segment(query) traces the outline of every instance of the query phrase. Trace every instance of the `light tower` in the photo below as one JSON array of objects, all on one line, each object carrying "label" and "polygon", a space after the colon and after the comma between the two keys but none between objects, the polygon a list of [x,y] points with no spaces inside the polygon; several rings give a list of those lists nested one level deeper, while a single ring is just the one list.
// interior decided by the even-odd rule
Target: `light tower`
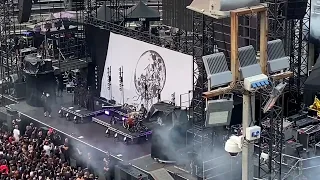
[{"label": "light tower", "polygon": [[[207,101],[211,98],[238,91],[242,92],[243,96],[243,130],[244,134],[242,138],[242,180],[250,180],[254,179],[253,174],[254,169],[253,156],[254,141],[260,137],[261,130],[258,129],[261,127],[254,127],[255,121],[255,96],[259,91],[271,89],[269,93],[271,94],[274,85],[287,78],[293,76],[292,72],[288,71],[289,65],[289,61],[285,56],[281,39],[274,42],[268,42],[268,28],[267,5],[258,3],[260,2],[255,0],[240,1],[243,3],[225,4],[220,0],[205,1],[201,0],[194,0],[187,8],[191,10],[216,19],[231,18],[231,71],[229,71],[225,61],[225,57],[223,53],[217,53],[203,57],[204,65],[206,69],[208,80],[209,91],[204,93],[203,96]],[[257,53],[253,46],[248,46],[239,48],[238,42],[239,32],[239,16],[251,15],[256,14],[260,21],[260,57],[257,61]],[[272,48],[282,48],[283,53],[277,54],[272,54]],[[207,104],[207,112],[208,110],[208,102]],[[255,130],[260,132],[254,132]]]}]

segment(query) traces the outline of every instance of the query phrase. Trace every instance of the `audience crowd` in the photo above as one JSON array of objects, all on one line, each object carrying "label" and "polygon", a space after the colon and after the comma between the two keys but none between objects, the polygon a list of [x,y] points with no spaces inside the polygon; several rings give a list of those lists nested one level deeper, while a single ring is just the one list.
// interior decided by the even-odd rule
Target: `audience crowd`
[{"label": "audience crowd", "polygon": [[[83,156],[80,150],[76,148],[77,156],[83,161],[77,160],[75,165],[71,165],[70,159],[71,149],[68,139],[62,140],[53,129],[44,129],[35,127],[32,123],[25,128],[25,134],[20,134],[19,126],[17,122],[14,122],[14,129],[11,133],[1,128],[0,131],[0,171],[1,175],[0,180],[14,180],[12,179],[30,180],[93,180],[99,177],[94,176],[92,168],[90,165],[90,154],[88,153],[86,159],[79,156]],[[108,163],[104,158],[106,166],[103,168],[107,173],[108,169]]]}]

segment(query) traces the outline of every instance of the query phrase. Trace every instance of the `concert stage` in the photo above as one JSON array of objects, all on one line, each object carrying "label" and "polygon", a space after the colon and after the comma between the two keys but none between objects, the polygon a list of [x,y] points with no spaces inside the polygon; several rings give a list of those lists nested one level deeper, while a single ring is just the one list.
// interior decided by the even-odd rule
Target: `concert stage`
[{"label": "concert stage", "polygon": [[141,140],[146,139],[147,140],[150,135],[151,137],[152,131],[150,127],[149,129],[149,127],[153,125],[153,123],[144,123],[144,124],[147,128],[148,126],[148,130],[140,132],[131,132],[127,129],[124,128],[121,120],[120,120],[121,122],[120,123],[118,119],[118,123],[113,124],[111,118],[113,117],[105,115],[101,115],[92,118],[92,121],[103,126],[107,128],[108,130],[113,132],[113,134],[117,134],[127,138],[131,140],[133,142],[137,142]]},{"label": "concert stage", "polygon": [[40,126],[52,128],[69,138],[72,139],[72,142],[77,142],[78,144],[82,144],[105,154],[110,154],[116,160],[129,162],[134,167],[155,177],[156,171],[160,171],[164,169],[169,172],[175,179],[185,179],[194,180],[191,175],[177,168],[173,165],[162,164],[155,161],[151,158],[151,144],[148,140],[142,143],[132,144],[128,145],[124,143],[115,140],[111,137],[107,138],[105,133],[106,127],[96,123],[92,122],[81,124],[75,124],[71,121],[67,121],[65,117],[61,118],[58,112],[63,105],[70,104],[72,103],[72,95],[64,93],[62,98],[57,96],[57,103],[52,106],[52,118],[44,117],[43,112],[43,108],[39,107],[30,107],[25,101],[21,101],[16,104],[9,105],[9,107],[20,112],[23,117],[30,119],[36,124],[39,124]]},{"label": "concert stage", "polygon": [[105,110],[90,111],[84,108],[77,106],[77,105],[75,106],[71,104],[67,105],[65,105],[61,106],[61,112],[59,111],[61,117],[69,118],[67,119],[70,120],[74,121],[74,123],[77,123],[90,122],[92,117],[95,116],[103,114]]},{"label": "concert stage", "polygon": [[52,118],[44,117],[43,108],[39,107],[32,107],[28,105],[25,101],[21,101],[16,104],[10,105],[11,108],[16,110],[21,113],[21,115],[31,119],[35,122],[48,127],[52,128],[68,137],[73,139],[88,146],[104,153],[110,153],[114,157],[119,160],[127,161],[141,157],[150,154],[151,150],[150,142],[145,142],[141,144],[136,144],[128,145],[116,141],[112,138],[107,138],[105,132],[106,128],[98,124],[94,123],[75,124],[71,121],[67,121],[65,117],[61,119],[58,112],[63,105],[72,103],[72,95],[64,93],[62,98],[57,96],[57,103],[52,106]]}]

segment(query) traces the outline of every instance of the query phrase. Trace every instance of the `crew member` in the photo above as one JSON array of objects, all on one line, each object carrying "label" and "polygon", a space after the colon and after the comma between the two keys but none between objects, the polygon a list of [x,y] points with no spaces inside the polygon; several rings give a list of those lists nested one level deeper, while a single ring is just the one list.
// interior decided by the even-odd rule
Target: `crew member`
[{"label": "crew member", "polygon": [[46,116],[51,117],[51,113],[52,109],[51,111],[50,95],[49,93],[44,93],[43,91],[43,95],[41,97],[43,104],[44,110],[44,114],[45,118]]},{"label": "crew member", "polygon": [[58,74],[57,81],[58,91],[57,89],[58,93],[57,91],[58,96],[60,96],[61,98],[64,87],[63,76],[61,73],[59,76]]},{"label": "crew member", "polygon": [[142,113],[143,117],[145,117],[147,113],[147,109],[145,108],[143,104],[141,104],[141,107],[139,111]]}]

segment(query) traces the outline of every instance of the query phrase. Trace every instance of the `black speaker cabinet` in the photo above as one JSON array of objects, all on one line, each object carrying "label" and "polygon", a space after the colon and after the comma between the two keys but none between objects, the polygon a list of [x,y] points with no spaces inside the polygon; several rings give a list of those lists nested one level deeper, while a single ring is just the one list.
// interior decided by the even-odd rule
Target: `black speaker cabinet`
[{"label": "black speaker cabinet", "polygon": [[18,18],[18,22],[21,23],[28,22],[31,15],[32,3],[32,1],[30,0],[18,0],[18,7],[19,11]]},{"label": "black speaker cabinet", "polygon": [[303,19],[306,13],[306,11],[308,4],[308,0],[288,0],[287,9],[287,19],[290,20],[295,19],[299,20]]},{"label": "black speaker cabinet", "polygon": [[119,164],[115,166],[115,180],[148,180],[148,176],[142,172],[128,164],[127,164],[120,162]]}]

